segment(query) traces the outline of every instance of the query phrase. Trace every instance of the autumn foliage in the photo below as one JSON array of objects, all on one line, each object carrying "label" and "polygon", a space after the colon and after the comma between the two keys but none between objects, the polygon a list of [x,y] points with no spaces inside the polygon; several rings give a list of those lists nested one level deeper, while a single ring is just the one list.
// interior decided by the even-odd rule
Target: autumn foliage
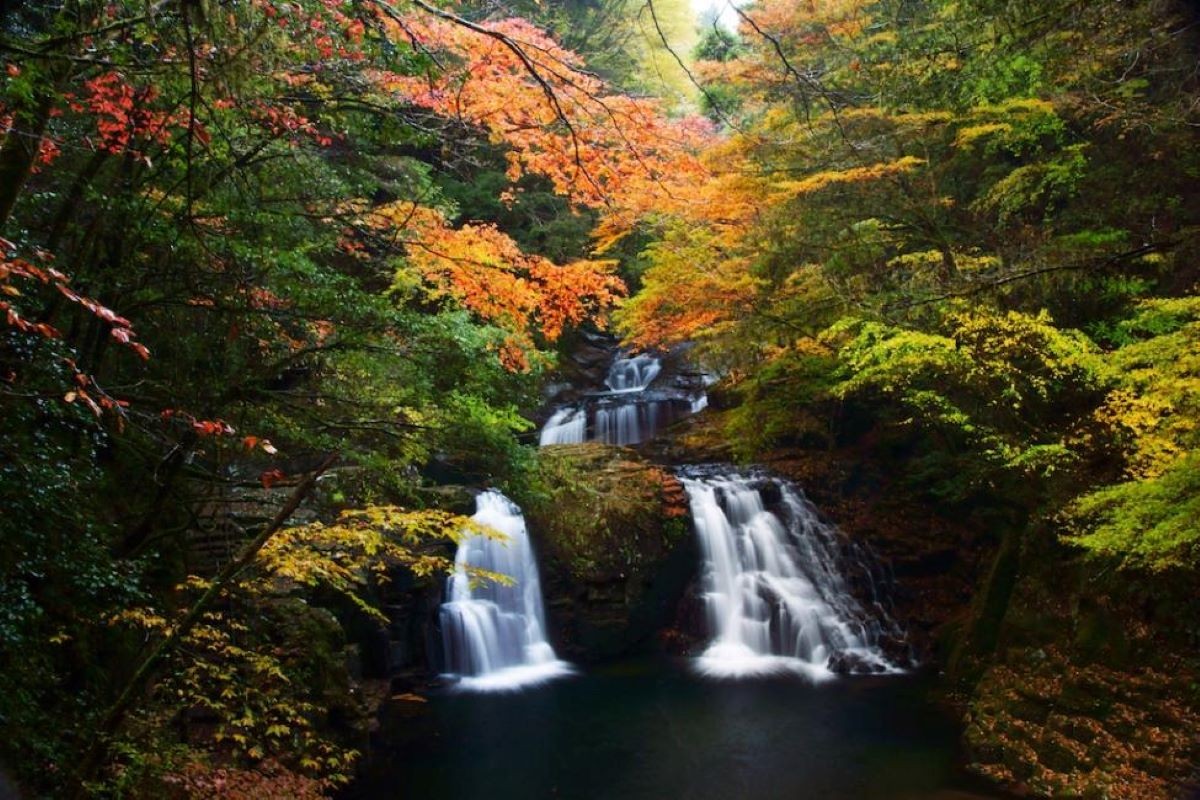
[{"label": "autumn foliage", "polygon": [[[278,573],[256,584],[225,587],[181,643],[173,627],[213,578],[201,552],[214,529],[248,537],[263,524],[230,522],[223,515],[231,496],[250,491],[286,496],[333,451],[366,475],[358,495],[419,505],[431,461],[497,480],[519,469],[527,408],[564,332],[604,320],[627,293],[615,260],[595,258],[591,230],[600,221],[624,237],[654,201],[703,173],[697,154],[714,132],[705,120],[672,118],[654,98],[624,95],[528,20],[472,15],[422,2],[317,0],[198,3],[90,2],[0,8],[0,294],[0,416],[2,420],[0,602],[0,670],[20,684],[1,702],[0,719],[32,734],[6,737],[5,763],[19,763],[37,791],[167,792],[189,796],[307,796],[329,791],[352,772],[354,755],[319,700],[315,672],[349,682],[301,632],[258,624],[288,603],[286,586],[354,595],[384,577],[366,562],[430,571],[409,549],[419,542],[364,540],[388,527],[383,519],[326,548],[358,548],[359,561],[334,563],[314,544],[331,531],[309,527],[264,549]],[[459,523],[442,520],[425,532],[445,539]],[[298,614],[317,627],[326,616]]]}]

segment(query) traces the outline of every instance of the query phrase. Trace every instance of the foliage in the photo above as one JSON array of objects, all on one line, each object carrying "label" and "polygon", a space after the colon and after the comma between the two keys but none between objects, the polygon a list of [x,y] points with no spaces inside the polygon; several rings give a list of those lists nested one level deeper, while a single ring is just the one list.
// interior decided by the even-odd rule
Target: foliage
[{"label": "foliage", "polygon": [[[950,504],[1017,504],[1066,528],[1069,541],[1131,570],[1196,569],[1200,184],[1193,11],[1177,0],[1017,3],[988,0],[765,0],[740,8],[736,37],[716,28],[698,43],[701,116],[671,115],[677,100],[640,91],[655,83],[691,92],[662,40],[689,51],[685,4],[590,0],[550,5],[321,0],[159,3],[86,0],[0,7],[0,440],[0,667],[10,682],[0,702],[5,757],[37,793],[61,792],[83,779],[96,792],[161,795],[165,776],[182,793],[303,796],[327,790],[348,774],[351,748],[330,732],[339,634],[321,605],[372,615],[364,593],[385,563],[422,575],[446,565],[424,542],[454,536],[462,522],[430,511],[377,507],[275,535],[255,568],[225,590],[103,750],[105,764],[78,763],[94,727],[151,641],[163,641],[203,589],[187,539],[207,501],[250,483],[268,492],[334,450],[369,477],[368,497],[417,501],[435,476],[524,484],[535,496],[547,466],[518,441],[557,342],[575,326],[604,324],[609,313],[632,346],[691,343],[743,402],[727,416],[739,458],[782,444],[876,448],[919,491]],[[559,478],[582,514],[592,499],[565,461]],[[621,275],[641,289],[626,300]]]},{"label": "foliage", "polygon": [[1200,537],[1196,521],[1200,511],[1200,456],[1192,452],[1180,458],[1158,475],[1108,486],[1079,498],[1071,508],[1071,513],[1083,523],[1083,533],[1069,538],[1094,553],[1115,558],[1125,567],[1164,570],[1170,568],[1193,568],[1199,555]]},{"label": "foliage", "polygon": [[1069,509],[1078,530],[1072,540],[1097,553],[1118,558],[1125,566],[1155,569],[1187,568],[1196,564],[1200,529],[1196,521],[1200,512],[1200,487],[1197,483],[1200,441],[1200,298],[1190,297],[1142,302],[1135,315],[1118,326],[1127,343],[1112,353],[1111,364],[1117,385],[1095,413],[1123,457],[1125,480],[1081,495]]},{"label": "foliage", "polygon": [[[458,530],[444,518],[379,514],[276,534],[262,553],[266,566],[220,598],[109,742],[90,736],[151,641],[161,641],[200,591],[198,557],[188,540],[221,499],[259,484],[268,495],[332,451],[369,478],[364,496],[415,503],[439,472],[497,481],[524,471],[529,457],[519,440],[556,340],[572,326],[599,324],[624,291],[612,262],[591,257],[588,233],[602,219],[624,232],[671,178],[698,171],[695,151],[711,132],[703,121],[670,118],[654,98],[629,95],[598,76],[586,60],[525,19],[419,2],[328,0],[157,3],[84,1],[4,4],[0,14],[0,332],[0,536],[0,667],[12,683],[0,703],[5,759],[35,793],[67,792],[84,780],[93,791],[161,797],[164,773],[177,777],[171,792],[312,795],[350,774],[349,748],[332,736],[329,691],[350,681],[344,671],[317,679],[314,664],[340,661],[338,631],[317,621],[325,604],[343,614],[372,613],[362,596],[368,563],[424,574],[445,562],[408,539],[378,539],[392,528],[446,537]],[[316,625],[311,642],[280,620]],[[610,11],[628,29],[628,9],[618,2]],[[99,749],[103,764],[79,757]]]},{"label": "foliage", "polygon": [[658,206],[658,239],[644,248],[643,289],[618,312],[621,333],[640,347],[695,341],[712,367],[726,375],[740,404],[725,417],[738,456],[749,460],[780,444],[820,447],[859,444],[895,466],[913,488],[951,504],[1016,505],[1068,525],[1071,541],[1131,568],[1197,567],[1189,469],[1196,448],[1195,313],[1197,230],[1196,91],[1189,10],[1183,3],[952,3],[763,1],[741,9],[738,36],[709,35],[697,72],[726,140],[701,154],[710,178],[681,188]]},{"label": "foliage", "polygon": [[[130,753],[155,750],[151,744],[170,726],[209,730],[215,750],[236,770],[282,769],[281,781],[312,779],[315,787],[326,789],[347,781],[358,752],[332,735],[327,719],[337,713],[355,713],[333,702],[347,684],[341,628],[330,612],[308,606],[304,599],[323,590],[340,594],[361,613],[381,619],[383,614],[366,599],[371,584],[386,582],[393,569],[404,568],[422,577],[454,568],[446,553],[428,549],[437,540],[477,534],[496,535],[464,517],[439,511],[411,511],[385,506],[343,512],[333,524],[316,523],[280,531],[268,541],[250,568],[183,637],[180,656],[160,679],[123,744]],[[122,608],[108,622],[153,638],[167,635],[177,623],[177,613],[148,606]],[[188,610],[210,582],[193,576],[169,598],[176,608]],[[168,782],[203,781],[194,763],[183,767],[183,775],[163,778]],[[120,767],[117,781],[129,779]],[[499,577],[480,573],[482,579]]]}]

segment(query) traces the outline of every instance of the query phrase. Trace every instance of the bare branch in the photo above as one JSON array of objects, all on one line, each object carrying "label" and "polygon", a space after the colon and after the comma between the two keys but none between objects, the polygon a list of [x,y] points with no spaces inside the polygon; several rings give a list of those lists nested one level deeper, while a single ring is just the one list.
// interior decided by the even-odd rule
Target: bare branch
[{"label": "bare branch", "polygon": [[675,51],[670,44],[660,23],[652,0],[646,0],[643,8],[649,10],[653,25],[664,47],[676,62],[696,89],[700,92],[721,121],[723,123],[732,129],[741,132],[740,128],[726,114],[717,101],[693,74],[684,61]]}]

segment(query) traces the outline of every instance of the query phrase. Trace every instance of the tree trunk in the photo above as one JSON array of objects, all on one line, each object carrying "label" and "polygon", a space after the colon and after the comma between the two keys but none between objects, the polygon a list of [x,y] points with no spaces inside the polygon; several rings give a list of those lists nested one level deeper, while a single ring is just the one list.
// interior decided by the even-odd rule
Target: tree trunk
[{"label": "tree trunk", "polygon": [[1002,628],[1019,575],[1025,535],[1028,522],[1024,514],[1018,514],[1016,519],[1005,522],[1001,541],[984,584],[974,598],[969,619],[949,660],[947,673],[959,680],[973,682],[977,672],[975,668],[980,661],[992,655],[999,645]]},{"label": "tree trunk", "polygon": [[0,150],[0,233],[3,233],[8,220],[32,171],[49,121],[52,104],[52,93],[42,93],[35,108],[15,114],[13,128]]}]

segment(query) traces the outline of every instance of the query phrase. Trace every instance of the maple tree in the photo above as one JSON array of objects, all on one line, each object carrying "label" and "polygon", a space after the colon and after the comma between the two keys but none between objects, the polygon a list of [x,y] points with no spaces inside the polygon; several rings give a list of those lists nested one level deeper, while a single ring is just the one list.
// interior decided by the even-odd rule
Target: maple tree
[{"label": "maple tree", "polygon": [[[672,118],[656,99],[624,95],[591,72],[590,65],[530,22],[420,2],[264,0],[230,4],[83,0],[71,3],[6,5],[0,12],[0,247],[0,404],[4,417],[0,582],[2,669],[18,677],[0,716],[32,734],[13,738],[6,760],[27,765],[25,777],[50,791],[91,786],[151,791],[168,772],[180,792],[325,792],[351,765],[340,744],[329,743],[319,706],[283,679],[324,656],[298,646],[281,662],[269,635],[242,617],[278,602],[266,585],[231,587],[195,624],[185,660],[172,644],[160,662],[146,641],[172,642],[174,620],[197,590],[187,532],[210,500],[246,491],[282,492],[330,451],[365,471],[361,497],[424,505],[425,471],[451,467],[480,478],[503,479],[522,469],[527,409],[565,331],[603,319],[625,293],[614,261],[592,255],[589,230],[600,219],[621,219],[625,232],[670,183],[699,169],[696,153],[712,133],[708,122]],[[260,711],[278,701],[284,717],[250,725],[255,745],[212,737],[181,744],[170,733],[189,706],[233,715],[226,689]],[[312,591],[351,579],[346,566],[287,574]],[[149,675],[186,693],[186,705],[146,689]],[[142,629],[97,624],[138,608]],[[145,664],[126,694],[114,699],[130,664]],[[548,212],[564,234],[535,231]],[[310,567],[325,554],[306,550]]]},{"label": "maple tree", "polygon": [[[541,256],[524,254],[511,238],[491,224],[467,224],[454,229],[438,210],[404,202],[371,208],[359,228],[370,229],[373,236],[394,237],[396,231],[405,236],[405,265],[398,271],[395,286],[398,291],[419,287],[423,296],[431,300],[450,299],[481,319],[504,330],[507,335],[497,351],[507,369],[529,370],[528,352],[537,352],[534,333],[544,342],[554,342],[567,326],[598,318],[614,304],[624,289],[620,279],[611,272],[614,262],[582,260],[559,266]],[[362,249],[359,257],[368,258]]]}]

